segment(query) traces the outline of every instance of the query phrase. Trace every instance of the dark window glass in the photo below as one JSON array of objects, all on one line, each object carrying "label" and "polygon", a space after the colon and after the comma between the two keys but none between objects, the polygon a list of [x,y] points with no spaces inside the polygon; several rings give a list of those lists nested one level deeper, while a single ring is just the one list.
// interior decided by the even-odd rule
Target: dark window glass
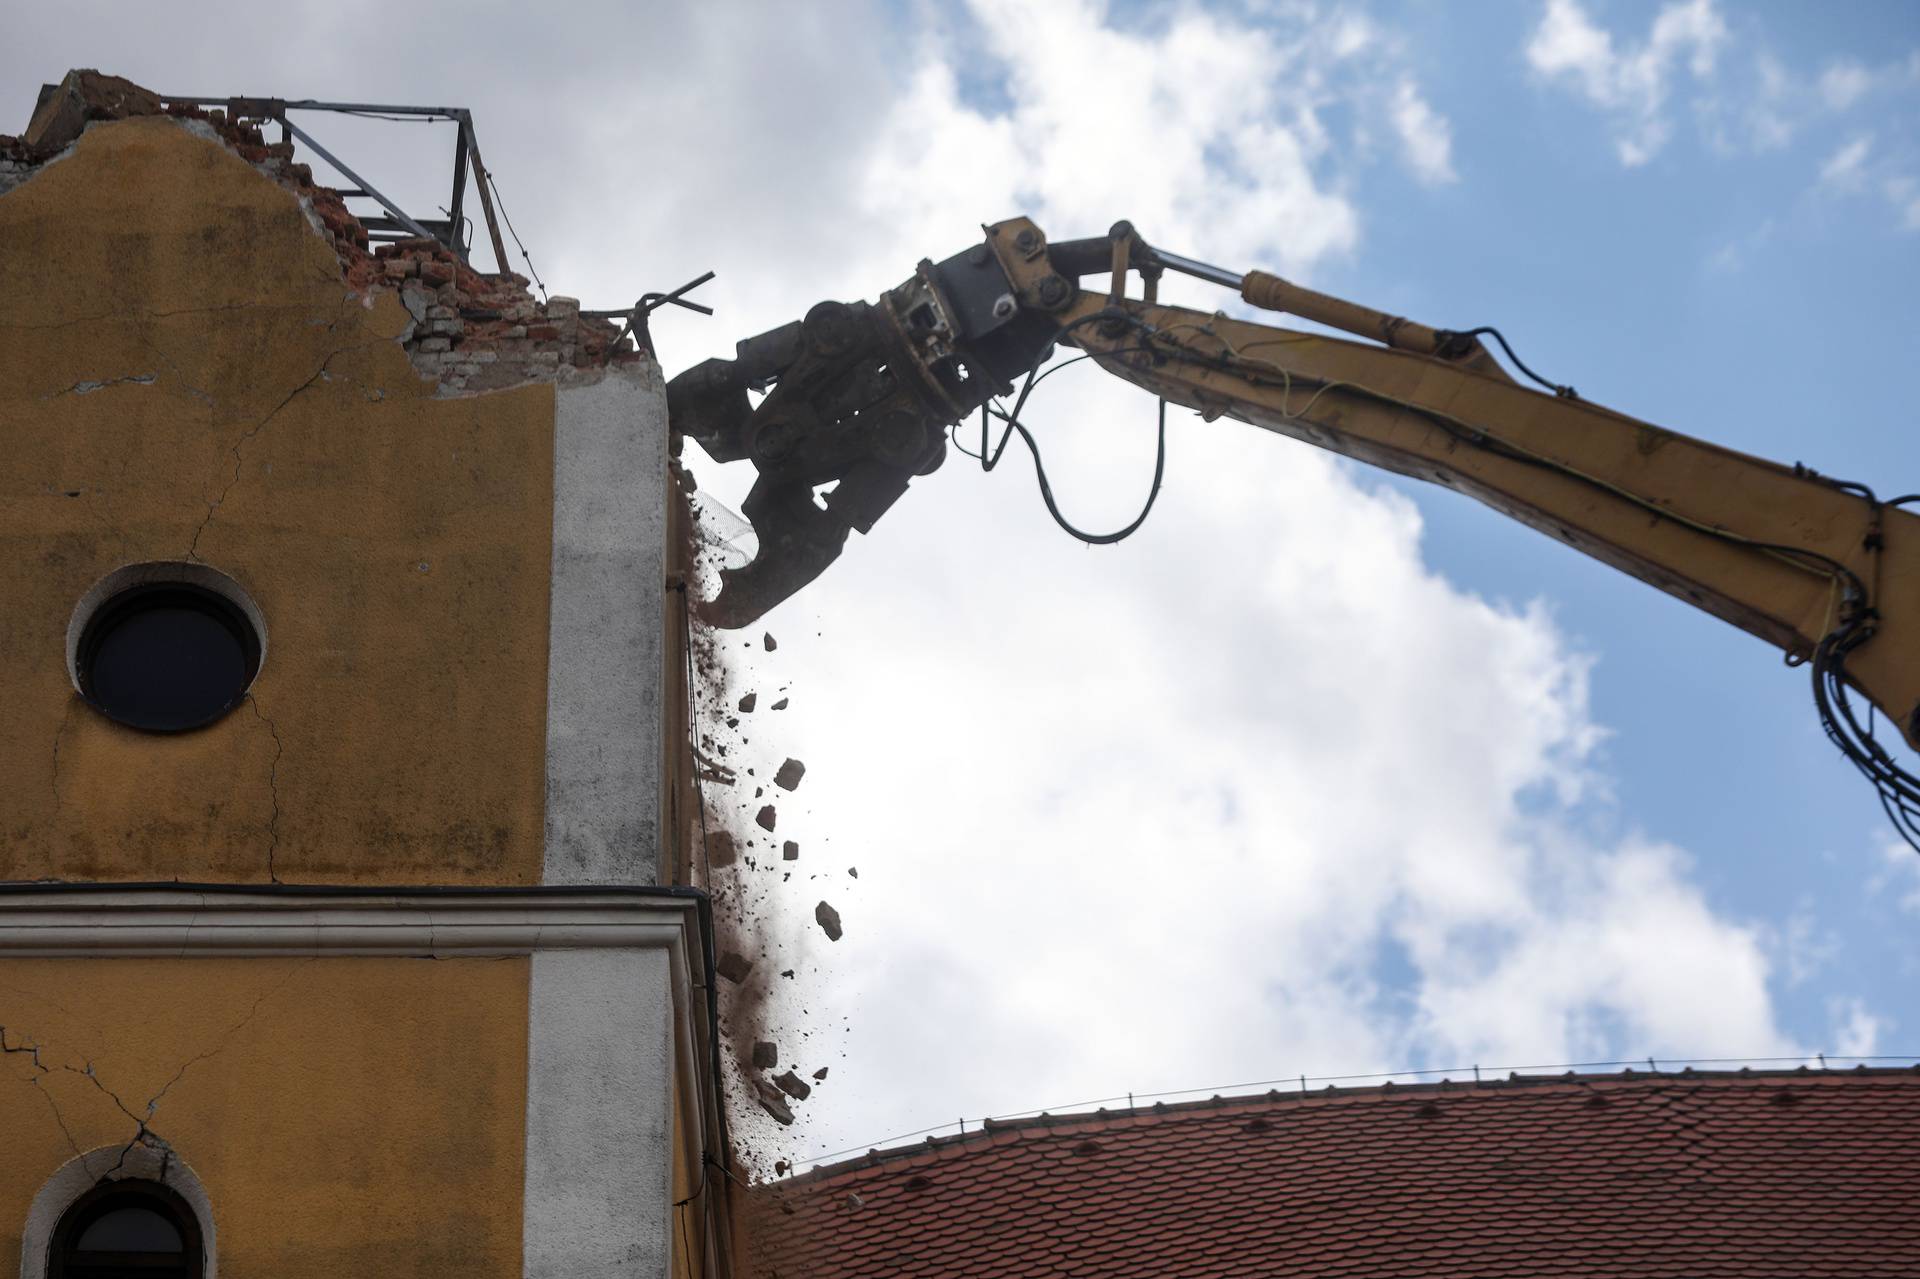
[{"label": "dark window glass", "polygon": [[183,731],[208,725],[238,704],[258,668],[260,640],[243,612],[223,596],[200,587],[176,583],[154,583],[131,588],[106,601],[85,624],[76,655],[80,686],[86,699],[111,718],[130,727],[161,732]]},{"label": "dark window glass", "polygon": [[179,1231],[167,1217],[150,1207],[143,1205],[115,1208],[94,1219],[81,1234],[75,1246],[82,1251],[131,1252],[183,1252],[184,1244]]},{"label": "dark window glass", "polygon": [[101,1183],[70,1206],[53,1233],[48,1271],[50,1279],[197,1279],[203,1272],[200,1227],[194,1212],[176,1193],[157,1183],[130,1180]]}]

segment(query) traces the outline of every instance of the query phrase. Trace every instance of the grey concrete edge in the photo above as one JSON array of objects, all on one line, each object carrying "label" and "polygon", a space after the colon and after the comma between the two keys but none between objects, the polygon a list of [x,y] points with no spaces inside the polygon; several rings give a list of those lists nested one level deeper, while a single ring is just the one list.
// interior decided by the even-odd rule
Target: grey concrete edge
[{"label": "grey concrete edge", "polygon": [[662,730],[668,428],[664,381],[651,360],[611,367],[599,379],[562,382],[555,386],[553,501],[546,748],[544,883],[644,884],[658,880],[660,746]]}]

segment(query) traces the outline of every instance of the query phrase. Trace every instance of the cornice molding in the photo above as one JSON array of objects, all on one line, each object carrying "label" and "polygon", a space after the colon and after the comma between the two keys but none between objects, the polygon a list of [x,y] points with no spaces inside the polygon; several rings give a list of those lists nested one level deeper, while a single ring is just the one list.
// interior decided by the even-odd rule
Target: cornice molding
[{"label": "cornice molding", "polygon": [[247,957],[301,955],[444,957],[523,955],[546,950],[664,948],[680,961],[697,946],[697,898],[582,888],[565,892],[459,891],[369,893],[310,889],[289,893],[102,885],[47,891],[39,886],[0,887],[0,957]]}]

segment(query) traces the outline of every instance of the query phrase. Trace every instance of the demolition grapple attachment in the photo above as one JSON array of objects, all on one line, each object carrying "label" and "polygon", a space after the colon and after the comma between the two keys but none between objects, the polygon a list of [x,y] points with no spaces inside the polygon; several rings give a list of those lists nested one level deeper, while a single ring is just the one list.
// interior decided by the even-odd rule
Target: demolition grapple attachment
[{"label": "demolition grapple attachment", "polygon": [[[759,473],[741,509],[757,534],[758,552],[747,565],[721,571],[722,590],[698,609],[704,621],[724,629],[747,626],[820,575],[841,552],[850,529],[865,533],[906,490],[912,477],[929,474],[944,462],[946,428],[1009,387],[1009,379],[1027,370],[1058,333],[1049,316],[1022,308],[994,253],[984,244],[938,264],[923,260],[914,276],[873,303],[821,302],[799,320],[738,343],[736,358],[709,360],[674,377],[667,387],[671,425],[720,462],[750,459]],[[748,392],[765,392],[756,406]]]}]

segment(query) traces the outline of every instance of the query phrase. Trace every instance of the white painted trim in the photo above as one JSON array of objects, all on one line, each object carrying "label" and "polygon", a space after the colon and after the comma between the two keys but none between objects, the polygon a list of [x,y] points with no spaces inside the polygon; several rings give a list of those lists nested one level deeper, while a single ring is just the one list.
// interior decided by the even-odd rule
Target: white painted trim
[{"label": "white painted trim", "polygon": [[689,937],[696,927],[697,905],[693,899],[596,893],[448,895],[394,893],[390,895],[201,893],[172,889],[102,888],[58,893],[0,891],[0,957],[141,957],[327,955],[448,957],[529,954],[544,950],[663,948],[673,953],[676,980],[685,980]]},{"label": "white painted trim", "polygon": [[665,389],[657,365],[650,360],[613,367],[595,381],[557,383],[554,391],[553,508],[547,684],[543,884],[647,884],[659,879],[659,786],[662,736],[667,438]]},{"label": "white painted trim", "polygon": [[672,1103],[674,1083],[673,974],[661,955],[644,951],[598,950],[538,953],[531,960],[528,1081],[524,1173],[523,1276],[530,1279],[646,1279],[667,1274],[671,1255]]},{"label": "white painted trim", "polygon": [[203,1279],[217,1279],[216,1227],[211,1202],[200,1180],[174,1150],[164,1152],[145,1145],[129,1147],[103,1146],[69,1160],[46,1181],[31,1203],[22,1234],[20,1279],[45,1279],[52,1236],[62,1216],[78,1198],[111,1174],[110,1180],[142,1180],[161,1183],[180,1195],[197,1216],[202,1234]]}]

